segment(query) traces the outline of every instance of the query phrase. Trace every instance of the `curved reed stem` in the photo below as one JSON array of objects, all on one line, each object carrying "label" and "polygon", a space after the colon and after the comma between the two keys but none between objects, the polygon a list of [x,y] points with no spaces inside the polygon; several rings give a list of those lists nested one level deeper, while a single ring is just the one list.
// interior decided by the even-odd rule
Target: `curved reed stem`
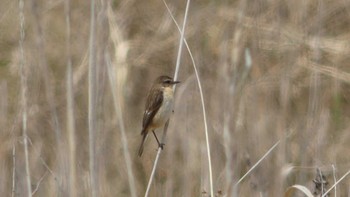
[{"label": "curved reed stem", "polygon": [[[194,58],[188,44],[186,39],[184,39],[184,42],[189,53],[192,63],[195,73],[200,94],[201,100],[202,109],[203,113],[203,118],[205,130],[206,141],[208,160],[209,172],[210,190],[211,196],[214,196],[213,181],[212,169],[210,151],[210,146],[208,132],[207,120],[206,115],[206,111],[205,106],[203,93],[199,75],[197,69],[197,67],[195,63]],[[181,34],[181,30],[179,26],[171,12],[171,11],[165,1],[163,0],[164,3],[171,17],[178,29]]]},{"label": "curved reed stem", "polygon": [[[177,80],[179,68],[180,66],[181,56],[184,39],[184,34],[186,25],[188,10],[189,10],[190,0],[188,0],[186,6],[182,31],[181,30],[180,42],[179,46],[177,59],[176,63],[176,67],[174,76],[174,80]],[[157,151],[156,159],[155,160],[150,178],[148,184],[146,191],[145,196],[146,197],[149,195],[150,188],[154,177],[155,172],[162,149],[159,147]],[[166,135],[169,122],[169,120],[168,120],[164,127],[164,130],[161,142],[164,143]],[[176,84],[173,88],[173,89],[175,93],[176,86]]]}]

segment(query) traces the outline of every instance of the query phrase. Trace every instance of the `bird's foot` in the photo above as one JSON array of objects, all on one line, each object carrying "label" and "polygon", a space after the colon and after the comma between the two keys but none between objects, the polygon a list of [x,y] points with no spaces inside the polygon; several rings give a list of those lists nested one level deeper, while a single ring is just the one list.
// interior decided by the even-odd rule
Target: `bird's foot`
[{"label": "bird's foot", "polygon": [[163,151],[165,144],[165,143],[160,143],[159,146]]}]

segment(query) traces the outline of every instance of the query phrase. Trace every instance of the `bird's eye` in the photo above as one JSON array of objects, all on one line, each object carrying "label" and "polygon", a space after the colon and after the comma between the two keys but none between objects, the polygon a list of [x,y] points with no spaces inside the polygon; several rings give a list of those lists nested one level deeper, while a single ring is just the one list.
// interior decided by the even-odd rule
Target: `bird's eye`
[{"label": "bird's eye", "polygon": [[165,80],[164,83],[170,84],[171,82],[171,80]]}]

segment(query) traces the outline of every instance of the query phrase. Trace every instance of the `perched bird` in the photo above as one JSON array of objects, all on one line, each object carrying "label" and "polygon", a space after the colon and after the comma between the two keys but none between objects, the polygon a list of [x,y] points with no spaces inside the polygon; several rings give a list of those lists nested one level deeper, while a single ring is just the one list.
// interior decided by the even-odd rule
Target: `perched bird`
[{"label": "perched bird", "polygon": [[139,150],[138,154],[141,158],[143,152],[144,144],[149,132],[151,131],[155,137],[158,143],[159,147],[163,148],[163,144],[160,143],[154,131],[158,128],[164,126],[171,114],[173,110],[173,85],[177,84],[180,81],[174,81],[171,77],[165,76],[159,76],[154,82],[148,94],[146,102],[141,133],[142,137],[142,141]]}]

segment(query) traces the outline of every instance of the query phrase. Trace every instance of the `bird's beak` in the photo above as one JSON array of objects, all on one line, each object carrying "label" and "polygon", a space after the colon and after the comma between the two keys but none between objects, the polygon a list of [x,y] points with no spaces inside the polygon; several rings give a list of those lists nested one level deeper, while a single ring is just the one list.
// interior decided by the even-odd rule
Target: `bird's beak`
[{"label": "bird's beak", "polygon": [[172,84],[176,84],[181,82],[180,81],[173,81]]}]

